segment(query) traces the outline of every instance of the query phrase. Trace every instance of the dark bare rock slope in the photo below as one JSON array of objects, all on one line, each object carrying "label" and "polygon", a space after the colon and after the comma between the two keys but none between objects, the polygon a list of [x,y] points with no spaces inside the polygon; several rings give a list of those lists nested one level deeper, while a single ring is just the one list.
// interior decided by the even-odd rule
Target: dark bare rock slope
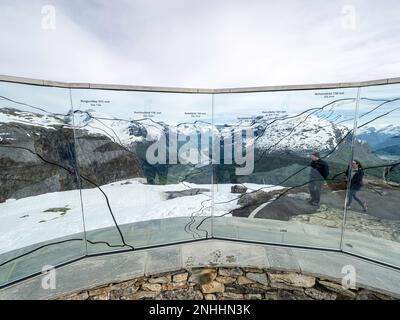
[{"label": "dark bare rock slope", "polygon": [[[62,123],[49,126],[41,126],[30,124],[28,120],[27,123],[15,122],[0,123],[0,203],[11,198],[17,199],[52,192],[70,190],[79,188],[81,179],[83,188],[89,188],[123,179],[143,176],[140,164],[136,156],[118,144],[112,141],[108,137],[98,134],[90,134],[85,130],[75,130],[75,139],[72,127]],[[8,111],[3,109],[2,113]]]}]

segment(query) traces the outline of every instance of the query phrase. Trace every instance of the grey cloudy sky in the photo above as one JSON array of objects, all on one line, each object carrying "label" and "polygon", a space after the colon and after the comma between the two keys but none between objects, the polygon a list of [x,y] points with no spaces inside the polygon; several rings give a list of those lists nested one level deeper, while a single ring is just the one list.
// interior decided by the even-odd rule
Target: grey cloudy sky
[{"label": "grey cloudy sky", "polygon": [[[92,82],[194,87],[230,87],[351,81],[374,79],[400,76],[400,0],[335,0],[331,1],[309,0],[278,1],[210,0],[197,1],[187,0],[58,0],[1,0],[0,5],[0,74],[4,74],[76,82]],[[55,9],[55,29],[42,29],[42,22],[48,15],[42,13],[43,5],[52,5]]]}]

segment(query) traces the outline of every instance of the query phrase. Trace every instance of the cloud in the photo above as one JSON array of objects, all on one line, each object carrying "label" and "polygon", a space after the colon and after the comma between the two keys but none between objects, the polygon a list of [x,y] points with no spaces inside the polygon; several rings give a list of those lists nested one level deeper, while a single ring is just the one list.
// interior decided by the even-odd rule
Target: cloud
[{"label": "cloud", "polygon": [[[0,53],[0,73],[75,82],[94,82],[193,87],[230,87],[352,81],[400,76],[400,64],[398,54],[400,47],[400,33],[397,14],[400,8],[399,1],[338,1],[326,3],[319,1],[250,1],[154,1],[107,1],[103,0],[75,1],[19,1],[3,0],[0,6],[0,34],[2,41],[2,49]],[[49,2],[56,8],[56,30],[41,30],[41,7]],[[355,12],[355,29],[344,28],[343,22],[349,15],[342,12],[344,5],[353,5]]]}]

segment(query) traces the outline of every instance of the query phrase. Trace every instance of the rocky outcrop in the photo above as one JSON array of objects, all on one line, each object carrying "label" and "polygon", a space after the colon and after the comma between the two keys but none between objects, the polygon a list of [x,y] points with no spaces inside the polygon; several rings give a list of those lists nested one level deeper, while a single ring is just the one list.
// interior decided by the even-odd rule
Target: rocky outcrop
[{"label": "rocky outcrop", "polygon": [[192,188],[190,189],[183,190],[177,191],[169,191],[165,192],[168,200],[181,197],[191,196],[196,195],[207,192],[210,192],[210,189],[202,188]]},{"label": "rocky outcrop", "polygon": [[188,270],[184,270],[138,278],[118,283],[111,283],[104,286],[70,294],[57,298],[61,300],[140,300],[145,299],[168,300],[241,300],[329,300],[389,300],[393,298],[384,294],[361,288],[350,289],[344,288],[341,284],[316,277],[292,272],[281,272],[267,269],[251,268],[224,268],[200,268]]},{"label": "rocky outcrop", "polygon": [[242,185],[235,185],[231,187],[231,193],[245,194],[247,191],[247,187],[246,187]]},{"label": "rocky outcrop", "polygon": [[262,204],[271,200],[278,194],[282,193],[284,191],[274,191],[268,192],[261,190],[257,190],[259,191],[255,191],[245,194],[244,194],[239,198],[238,203],[242,208],[245,207],[258,205]]},{"label": "rocky outcrop", "polygon": [[[139,162],[135,155],[105,136],[90,134],[84,130],[73,130],[70,126],[58,124],[48,127],[18,123],[0,123],[0,152],[0,203],[11,198],[17,199],[52,192],[79,189],[79,184],[78,174],[98,184],[104,184],[123,179],[143,176]],[[93,188],[95,186],[83,179],[83,187]]]},{"label": "rocky outcrop", "polygon": [[[143,177],[142,169],[138,158],[135,153],[117,143],[102,135],[90,135],[84,131],[75,131],[76,139],[76,146],[77,161],[81,175],[100,185],[109,183],[120,180],[137,177]],[[84,186],[93,187],[93,184],[85,182]]]}]

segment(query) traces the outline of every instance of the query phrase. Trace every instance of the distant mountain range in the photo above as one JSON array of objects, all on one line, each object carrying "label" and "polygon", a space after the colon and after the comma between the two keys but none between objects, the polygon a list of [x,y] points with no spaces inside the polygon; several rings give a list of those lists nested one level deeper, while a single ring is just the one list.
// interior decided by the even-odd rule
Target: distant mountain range
[{"label": "distant mountain range", "polygon": [[387,155],[400,155],[400,126],[392,125],[388,125],[383,127],[373,127],[363,128],[358,132],[357,137],[359,140],[367,142],[371,146],[372,150],[378,154]]},{"label": "distant mountain range", "polygon": [[[29,148],[37,151],[47,159],[72,169],[77,158],[82,173],[98,184],[104,184],[119,180],[145,176],[151,184],[158,175],[166,183],[174,183],[182,179],[197,183],[204,183],[212,173],[212,168],[204,167],[202,173],[185,178],[195,169],[189,165],[166,166],[157,166],[147,163],[145,155],[147,147],[163,135],[172,133],[187,136],[196,136],[212,133],[226,139],[242,130],[251,129],[255,138],[246,140],[246,144],[254,144],[256,163],[253,175],[244,178],[247,182],[275,184],[274,182],[284,180],[288,173],[296,170],[309,163],[309,155],[314,151],[318,151],[323,155],[335,150],[329,157],[332,167],[332,173],[341,171],[348,161],[351,138],[348,127],[340,125],[314,115],[305,115],[272,119],[260,117],[235,123],[220,123],[213,127],[206,122],[184,123],[173,125],[147,118],[136,120],[116,118],[109,114],[100,113],[93,110],[80,110],[64,115],[43,114],[11,108],[0,108],[0,145],[10,145]],[[40,169],[43,164],[39,159],[21,150],[0,148],[0,166],[3,172],[0,176],[2,186],[9,185],[2,193],[7,198],[11,196],[18,197],[58,190],[68,190],[77,186],[76,178],[59,169]],[[387,155],[400,155],[400,126],[388,126],[384,128],[369,127],[359,132],[357,146],[364,158],[375,157],[371,152]],[[223,182],[232,182],[232,167],[218,167],[220,177],[228,174],[229,178],[221,178]],[[17,177],[12,183],[6,181],[10,175]],[[307,178],[306,171],[302,171],[303,178]],[[78,144],[73,149],[74,137]],[[25,177],[30,177],[28,183]]]},{"label": "distant mountain range", "polygon": [[308,153],[315,151],[323,152],[332,149],[338,144],[348,131],[346,126],[337,125],[329,121],[313,115],[309,116],[303,115],[295,118],[281,119],[276,121],[266,120],[261,117],[249,122],[239,122],[235,124],[220,124],[214,127],[206,123],[183,123],[176,126],[171,126],[163,122],[158,122],[148,119],[137,121],[133,120],[113,119],[112,115],[100,114],[91,110],[83,112],[76,112],[74,121],[76,126],[87,131],[92,134],[98,134],[107,135],[111,139],[126,146],[142,142],[156,141],[162,133],[167,134],[171,132],[188,136],[211,133],[222,137],[227,138],[242,130],[249,129],[253,131],[255,140],[247,139],[246,143],[255,143],[255,149],[268,149],[272,152],[289,150],[293,152]]},{"label": "distant mountain range", "polygon": [[[96,184],[100,185],[128,178],[143,177],[143,172],[138,157],[133,153],[129,152],[122,146],[112,141],[105,135],[93,135],[84,130],[74,130],[70,124],[58,116],[46,115],[9,108],[0,108],[0,202],[13,198],[17,199],[52,192],[78,189],[80,184],[77,178],[76,165],[79,161],[79,174],[86,178],[82,180],[83,186],[93,188]],[[74,148],[74,141],[80,142]]]}]

